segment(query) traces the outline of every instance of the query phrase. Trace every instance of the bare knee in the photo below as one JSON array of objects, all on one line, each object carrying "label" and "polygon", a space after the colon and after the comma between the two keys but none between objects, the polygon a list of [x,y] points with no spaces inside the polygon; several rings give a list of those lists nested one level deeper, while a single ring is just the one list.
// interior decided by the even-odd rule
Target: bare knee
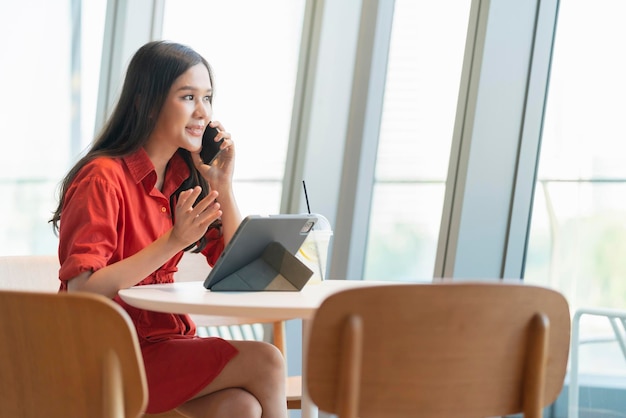
[{"label": "bare knee", "polygon": [[237,388],[231,388],[222,390],[191,400],[177,408],[178,411],[187,416],[193,418],[207,418],[211,417],[230,418],[260,418],[262,414],[262,408],[257,398],[245,390]]},{"label": "bare knee", "polygon": [[273,345],[267,342],[255,341],[228,341],[239,351],[235,358],[226,366],[236,365],[244,370],[245,374],[254,373],[254,369],[264,373],[275,371],[278,373],[284,372],[285,366],[285,360],[280,351]]},{"label": "bare knee", "polygon": [[267,362],[269,367],[274,368],[284,368],[285,360],[282,354],[279,349],[275,346],[269,343],[260,342],[261,346],[260,346],[259,350],[261,354]]},{"label": "bare knee", "polygon": [[257,342],[254,346],[248,348],[245,353],[241,353],[252,357],[251,361],[254,369],[256,369],[257,373],[266,376],[273,376],[277,379],[283,380],[285,375],[285,360],[281,352],[272,344],[261,342]]}]

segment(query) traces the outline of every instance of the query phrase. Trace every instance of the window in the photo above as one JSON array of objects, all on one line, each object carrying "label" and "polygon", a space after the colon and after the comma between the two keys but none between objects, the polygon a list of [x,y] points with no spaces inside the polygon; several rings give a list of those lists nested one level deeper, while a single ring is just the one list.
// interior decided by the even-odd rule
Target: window
[{"label": "window", "polygon": [[452,138],[471,0],[457,0],[453,2],[417,2],[410,0],[396,0],[393,21],[384,101],[371,211],[365,271],[365,279],[409,280],[432,278],[442,211],[449,155]]},{"label": "window", "polygon": [[44,0],[29,0],[5,6],[0,16],[0,36],[7,41],[3,44],[4,61],[0,69],[0,88],[3,92],[3,99],[0,105],[0,125],[3,139],[0,145],[0,193],[4,198],[0,215],[3,220],[0,242],[0,252],[6,255],[17,254],[51,254],[57,252],[57,241],[48,222],[57,204],[57,185],[81,151],[93,138],[96,101],[106,0],[82,2],[78,0],[52,3]]},{"label": "window", "polygon": [[250,0],[227,1],[189,0],[168,0],[165,4],[162,38],[189,45],[203,55],[212,67],[215,74],[214,119],[221,121],[226,129],[232,133],[237,148],[237,162],[234,187],[242,214],[263,214],[279,212],[293,104],[305,1],[281,0],[260,1]]},{"label": "window", "polygon": [[[624,123],[626,86],[626,55],[622,52],[626,29],[622,23],[626,15],[626,4],[620,0],[603,0],[596,2],[569,0],[560,3],[547,102],[525,274],[526,281],[556,288],[566,295],[573,311],[581,307],[626,308],[626,165],[624,159],[626,148]],[[617,344],[586,344],[580,351],[580,373],[622,376],[626,373],[626,362]],[[607,320],[597,317],[581,321],[581,339],[613,334]]]}]

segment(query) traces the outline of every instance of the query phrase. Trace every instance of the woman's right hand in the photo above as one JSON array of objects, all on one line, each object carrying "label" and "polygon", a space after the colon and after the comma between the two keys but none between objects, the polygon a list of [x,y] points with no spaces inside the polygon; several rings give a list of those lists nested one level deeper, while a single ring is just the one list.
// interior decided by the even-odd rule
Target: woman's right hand
[{"label": "woman's right hand", "polygon": [[68,291],[89,291],[101,294],[111,298],[115,297],[119,289],[134,286],[153,272],[174,255],[190,245],[196,243],[206,232],[210,224],[223,214],[217,201],[218,191],[212,191],[194,207],[194,203],[201,191],[200,186],[180,193],[175,210],[174,227],[145,248],[129,257],[106,266],[94,272],[90,271],[83,272],[68,282]]},{"label": "woman's right hand", "polygon": [[194,206],[194,203],[201,191],[201,187],[197,186],[195,188],[186,190],[179,194],[178,201],[175,210],[175,221],[171,236],[181,244],[181,249],[195,243],[203,237],[211,223],[218,219],[222,214],[219,203],[216,200],[218,195],[217,191],[213,190],[203,199]]}]

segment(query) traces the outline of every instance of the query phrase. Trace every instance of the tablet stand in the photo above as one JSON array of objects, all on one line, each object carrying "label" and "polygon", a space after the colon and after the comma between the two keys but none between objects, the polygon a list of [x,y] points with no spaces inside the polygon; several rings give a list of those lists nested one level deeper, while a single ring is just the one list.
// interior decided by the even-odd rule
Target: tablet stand
[{"label": "tablet stand", "polygon": [[269,243],[261,256],[216,283],[211,287],[211,291],[261,291],[265,290],[278,291],[300,291],[314,273],[278,242]]}]

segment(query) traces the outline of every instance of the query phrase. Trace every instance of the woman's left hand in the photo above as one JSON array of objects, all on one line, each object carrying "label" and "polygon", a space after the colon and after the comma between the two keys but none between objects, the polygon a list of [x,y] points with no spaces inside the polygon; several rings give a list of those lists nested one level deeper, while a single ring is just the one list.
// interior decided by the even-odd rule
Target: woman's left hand
[{"label": "woman's left hand", "polygon": [[230,187],[232,183],[232,178],[234,170],[235,151],[233,142],[230,133],[226,132],[219,121],[212,121],[209,125],[216,128],[220,131],[217,136],[217,141],[223,138],[224,140],[220,147],[221,150],[211,165],[205,164],[202,160],[199,153],[192,153],[195,166],[207,181],[211,189],[220,191],[224,187]]}]

